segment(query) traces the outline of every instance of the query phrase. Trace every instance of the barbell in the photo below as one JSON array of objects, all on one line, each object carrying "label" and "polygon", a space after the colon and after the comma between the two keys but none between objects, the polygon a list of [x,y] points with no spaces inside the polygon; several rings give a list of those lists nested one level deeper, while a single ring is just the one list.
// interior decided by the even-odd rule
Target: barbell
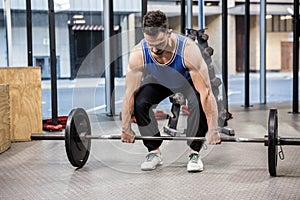
[{"label": "barbell", "polygon": [[[75,167],[82,168],[86,163],[90,154],[91,142],[92,139],[107,140],[120,140],[122,136],[118,135],[101,135],[97,136],[91,134],[91,127],[90,123],[89,118],[86,112],[83,108],[74,108],[70,113],[68,117],[65,130],[65,134],[55,134],[51,133],[37,134],[31,134],[31,140],[65,140],[65,148],[69,162]],[[286,138],[278,137],[278,114],[277,109],[270,109],[269,113],[268,126],[268,134],[263,138],[246,138],[229,136],[221,137],[221,142],[231,142],[254,143],[264,143],[265,146],[268,146],[268,169],[270,176],[276,176],[278,153],[278,145],[300,145],[300,138]],[[189,137],[179,136],[175,137],[171,136],[161,136],[157,137],[147,136],[136,136],[134,140],[172,140],[176,141],[185,140],[192,140],[205,141],[205,137]]]}]

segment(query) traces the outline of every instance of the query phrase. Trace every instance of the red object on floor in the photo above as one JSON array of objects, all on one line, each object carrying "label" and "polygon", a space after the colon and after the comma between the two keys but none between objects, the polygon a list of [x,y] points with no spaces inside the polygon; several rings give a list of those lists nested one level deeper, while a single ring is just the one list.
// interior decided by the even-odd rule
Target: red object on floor
[{"label": "red object on floor", "polygon": [[187,115],[191,114],[190,113],[188,110],[188,106],[186,105],[182,105],[181,108],[182,108],[182,112]]},{"label": "red object on floor", "polygon": [[55,125],[43,124],[43,130],[46,131],[59,131],[63,129],[63,126],[61,124]]},{"label": "red object on floor", "polygon": [[160,119],[168,119],[170,117],[169,114],[167,114],[162,111],[159,111],[159,110],[155,112],[155,118],[159,120]]},{"label": "red object on floor", "polygon": [[62,116],[58,117],[58,124],[56,125],[52,124],[52,119],[44,119],[43,122],[43,130],[46,131],[59,131],[65,128],[66,126],[67,121],[68,117],[69,116]]},{"label": "red object on floor", "polygon": [[133,123],[137,123],[135,116],[133,116],[132,115],[131,120]]}]

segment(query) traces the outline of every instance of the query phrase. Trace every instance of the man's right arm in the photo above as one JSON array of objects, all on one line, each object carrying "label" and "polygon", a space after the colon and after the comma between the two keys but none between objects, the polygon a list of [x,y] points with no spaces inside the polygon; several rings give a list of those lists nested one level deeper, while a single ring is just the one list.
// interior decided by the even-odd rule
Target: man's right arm
[{"label": "man's right arm", "polygon": [[137,46],[132,52],[130,56],[129,61],[128,68],[126,74],[125,89],[125,93],[123,101],[122,110],[122,133],[121,138],[123,142],[127,142],[131,143],[134,142],[134,133],[131,128],[131,117],[133,113],[134,109],[134,96],[140,86],[143,73],[143,58],[141,50],[137,50]]}]

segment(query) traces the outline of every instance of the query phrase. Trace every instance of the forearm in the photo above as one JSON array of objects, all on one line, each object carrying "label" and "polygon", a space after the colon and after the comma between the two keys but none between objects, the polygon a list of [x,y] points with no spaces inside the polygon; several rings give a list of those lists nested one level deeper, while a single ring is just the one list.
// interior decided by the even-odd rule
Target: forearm
[{"label": "forearm", "polygon": [[122,111],[122,131],[129,132],[127,131],[131,130],[131,119],[133,111],[133,102],[130,101],[134,101],[129,97],[127,97],[125,96],[123,100]]},{"label": "forearm", "polygon": [[122,110],[122,131],[126,131],[127,132],[131,130],[131,118],[133,113],[134,107],[134,98],[135,94],[139,87],[141,82],[142,75],[142,71],[138,70],[129,70],[126,75],[126,79],[125,94],[123,99]]},{"label": "forearm", "polygon": [[218,128],[218,113],[217,104],[215,98],[211,92],[211,90],[209,90],[207,96],[202,100],[203,104],[203,109],[206,115],[208,127],[211,130],[217,130]]},{"label": "forearm", "polygon": [[135,138],[135,134],[134,132],[131,128],[131,117],[133,109],[132,108],[131,98],[126,98],[129,97],[125,95],[124,101],[122,107],[122,125],[121,138],[122,142],[131,143],[133,143]]}]

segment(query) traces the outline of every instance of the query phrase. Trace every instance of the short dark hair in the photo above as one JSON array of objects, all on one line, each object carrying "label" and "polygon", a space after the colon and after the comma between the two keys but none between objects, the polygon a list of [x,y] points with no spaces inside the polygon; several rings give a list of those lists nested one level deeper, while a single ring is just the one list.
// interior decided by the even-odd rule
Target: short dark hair
[{"label": "short dark hair", "polygon": [[147,12],[143,18],[143,20],[142,31],[148,35],[152,36],[156,36],[158,33],[159,32],[165,32],[169,29],[168,20],[166,16],[162,11],[158,10],[156,11],[151,11]]}]

